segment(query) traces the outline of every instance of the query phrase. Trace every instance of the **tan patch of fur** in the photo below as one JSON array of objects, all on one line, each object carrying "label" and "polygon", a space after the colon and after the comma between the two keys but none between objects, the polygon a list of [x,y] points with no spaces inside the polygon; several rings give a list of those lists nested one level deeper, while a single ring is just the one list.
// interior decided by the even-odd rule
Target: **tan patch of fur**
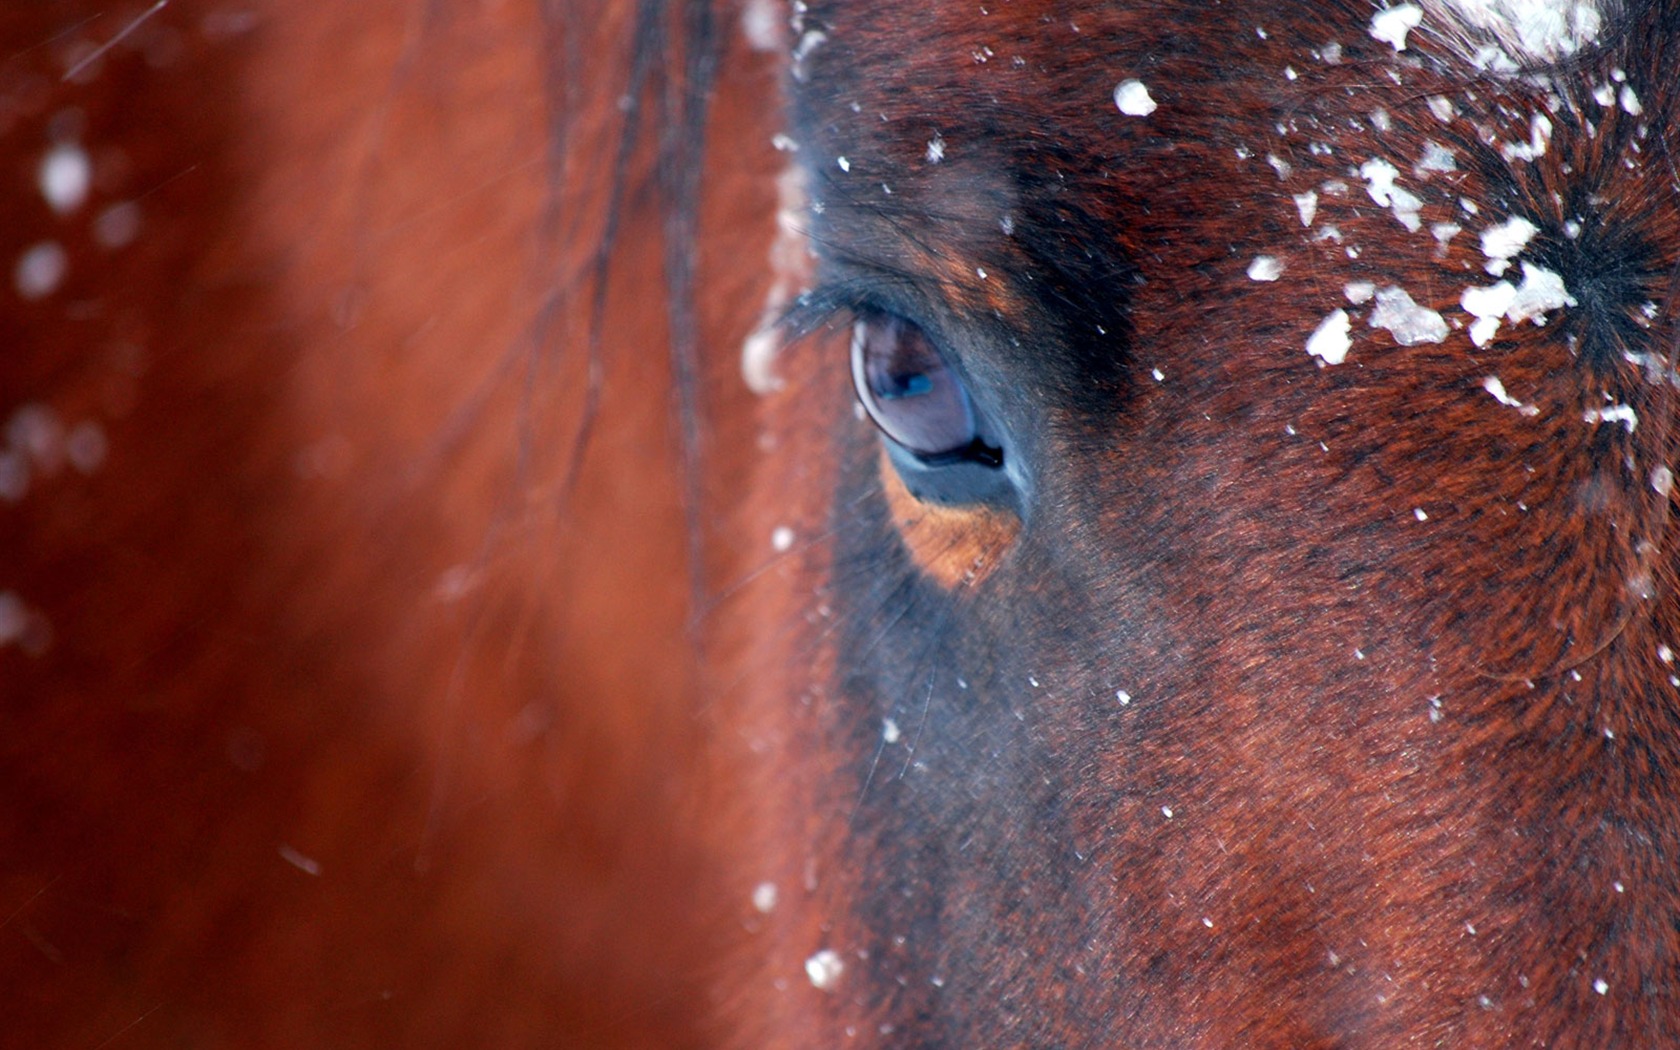
[{"label": "tan patch of fur", "polygon": [[929,577],[946,588],[978,583],[991,573],[1019,534],[1021,523],[1014,515],[988,507],[960,507],[926,503],[911,494],[883,449],[878,466],[891,517],[914,563]]},{"label": "tan patch of fur", "polygon": [[1027,303],[1010,286],[1000,273],[991,271],[964,258],[946,257],[929,254],[922,258],[927,272],[940,274],[940,288],[947,302],[973,311],[982,310],[1004,317],[1018,316],[1027,309]]}]

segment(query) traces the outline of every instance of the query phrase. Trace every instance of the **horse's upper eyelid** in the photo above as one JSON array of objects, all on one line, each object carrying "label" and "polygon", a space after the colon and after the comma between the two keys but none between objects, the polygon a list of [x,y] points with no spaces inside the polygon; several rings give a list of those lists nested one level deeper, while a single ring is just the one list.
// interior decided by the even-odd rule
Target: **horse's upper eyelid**
[{"label": "horse's upper eyelid", "polygon": [[782,315],[777,325],[792,338],[804,337],[824,328],[833,327],[841,320],[848,322],[860,318],[895,316],[917,321],[915,312],[884,303],[878,295],[860,286],[860,282],[845,280],[821,283],[797,297]]}]

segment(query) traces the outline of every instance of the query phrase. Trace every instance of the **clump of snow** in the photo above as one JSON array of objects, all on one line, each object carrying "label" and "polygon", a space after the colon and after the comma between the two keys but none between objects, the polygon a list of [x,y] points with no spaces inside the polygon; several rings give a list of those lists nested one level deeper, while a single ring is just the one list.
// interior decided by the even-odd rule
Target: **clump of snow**
[{"label": "clump of snow", "polygon": [[1113,94],[1114,101],[1120,113],[1131,116],[1145,117],[1157,110],[1157,104],[1144,83],[1136,79],[1128,79],[1119,83],[1115,88]]},{"label": "clump of snow", "polygon": [[61,215],[72,213],[81,207],[87,199],[92,179],[92,166],[87,153],[78,143],[64,142],[55,146],[43,156],[38,175],[39,190],[53,211]]},{"label": "clump of snow", "polygon": [[1453,150],[1431,140],[1425,143],[1424,154],[1413,168],[1414,174],[1424,178],[1430,173],[1440,172],[1444,173],[1457,170],[1455,154]]},{"label": "clump of snow", "polygon": [[822,949],[810,956],[805,963],[805,970],[812,985],[819,990],[831,990],[838,981],[844,970],[844,963],[836,952],[829,949]]},{"label": "clump of snow", "polygon": [[1376,306],[1369,319],[1370,327],[1387,329],[1401,346],[1411,346],[1426,343],[1437,344],[1444,340],[1448,332],[1448,326],[1440,314],[1415,302],[1407,291],[1398,286],[1388,286],[1376,291]]},{"label": "clump of snow", "polygon": [[1496,42],[1483,47],[1491,69],[1498,55],[1513,69],[1517,66],[1511,55],[1530,63],[1549,63],[1571,55],[1597,39],[1605,24],[1599,5],[1591,0],[1429,0],[1432,13],[1455,24],[1458,35],[1464,36],[1474,32],[1491,36]]},{"label": "clump of snow", "polygon": [[1549,146],[1553,130],[1552,122],[1543,114],[1532,114],[1530,125],[1530,140],[1526,143],[1508,143],[1500,147],[1501,156],[1507,161],[1521,160],[1531,161],[1545,154]]},{"label": "clump of snow", "polygon": [[758,325],[743,343],[741,350],[741,374],[748,388],[761,396],[781,389],[782,381],[776,370],[776,359],[783,346],[779,322],[796,289],[805,284],[810,276],[813,251],[804,231],[806,223],[804,214],[807,202],[804,170],[799,164],[789,164],[777,179],[778,201],[776,216],[777,233],[769,252],[769,263],[774,279],[763,304]]},{"label": "clump of snow", "polygon": [[1527,320],[1543,323],[1545,314],[1553,310],[1574,306],[1578,303],[1567,291],[1560,275],[1552,271],[1524,261],[1521,265],[1523,277],[1514,297],[1506,312],[1507,318],[1514,323]]},{"label": "clump of snow", "polygon": [[1517,61],[1498,44],[1490,43],[1476,49],[1469,57],[1473,66],[1482,71],[1501,74],[1513,74],[1519,72],[1521,68]]},{"label": "clump of snow", "polygon": [[1549,312],[1578,304],[1568,292],[1559,274],[1525,261],[1521,263],[1523,276],[1520,285],[1513,286],[1509,281],[1501,281],[1491,286],[1467,288],[1460,298],[1461,306],[1476,318],[1468,330],[1473,343],[1478,346],[1486,345],[1497,332],[1502,319],[1516,324],[1527,319],[1543,325]]},{"label": "clump of snow", "polygon": [[1319,196],[1316,191],[1309,190],[1302,193],[1293,195],[1293,200],[1297,208],[1301,222],[1304,227],[1310,227],[1316,214]]},{"label": "clump of snow", "polygon": [[1396,219],[1411,232],[1418,232],[1422,225],[1419,215],[1423,202],[1414,195],[1396,185],[1395,180],[1399,173],[1397,168],[1386,160],[1375,158],[1365,162],[1359,170],[1359,175],[1367,181],[1367,193],[1373,201],[1382,206],[1391,208]]},{"label": "clump of snow", "polygon": [[1371,36],[1380,41],[1388,43],[1398,52],[1407,50],[1407,35],[1421,23],[1424,11],[1417,4],[1403,3],[1380,11],[1372,18],[1369,30]]},{"label": "clump of snow", "polygon": [[1306,350],[1309,355],[1319,357],[1325,365],[1334,365],[1343,363],[1351,346],[1349,316],[1344,309],[1336,309],[1324,318],[1307,341]]},{"label": "clump of snow", "polygon": [[829,39],[827,34],[820,29],[808,29],[801,35],[792,52],[792,74],[796,80],[803,82],[809,76],[804,62]]},{"label": "clump of snow", "polygon": [[69,259],[66,250],[56,241],[39,242],[25,250],[18,258],[14,266],[14,287],[20,297],[29,301],[40,300],[50,295],[58,289],[67,274]]},{"label": "clump of snow", "polygon": [[1501,319],[1515,296],[1516,288],[1506,280],[1491,286],[1467,288],[1460,298],[1461,307],[1477,319],[1470,325],[1469,334],[1475,346],[1485,346],[1497,332]]},{"label": "clump of snow", "polygon": [[306,874],[318,877],[321,873],[321,866],[318,861],[287,844],[281,844],[277,851],[280,857],[289,864]]},{"label": "clump of snow", "polygon": [[1508,394],[1501,380],[1496,376],[1486,376],[1482,382],[1482,388],[1499,403],[1508,407],[1516,408],[1522,415],[1531,417],[1539,414],[1539,409],[1534,405],[1524,403]]},{"label": "clump of snow", "polygon": [[772,53],[781,49],[784,20],[775,0],[749,0],[742,8],[740,27],[752,50]]},{"label": "clump of snow", "polygon": [[1600,409],[1589,409],[1583,415],[1584,422],[1595,424],[1603,422],[1619,422],[1625,425],[1629,433],[1633,432],[1639,423],[1636,411],[1631,406],[1624,404],[1613,404]]},{"label": "clump of snow", "polygon": [[1284,267],[1281,261],[1274,256],[1262,255],[1256,257],[1247,268],[1247,276],[1252,280],[1259,282],[1274,282],[1282,275]]},{"label": "clump of snow", "polygon": [[1512,258],[1521,253],[1538,230],[1534,224],[1519,216],[1481,232],[1480,239],[1482,250],[1489,261],[1484,265],[1487,272],[1496,276],[1505,272]]},{"label": "clump of snow", "polygon": [[745,383],[754,393],[767,394],[781,389],[781,381],[774,369],[774,361],[782,346],[783,340],[780,332],[768,324],[748,336],[743,342],[741,350],[742,372]]}]

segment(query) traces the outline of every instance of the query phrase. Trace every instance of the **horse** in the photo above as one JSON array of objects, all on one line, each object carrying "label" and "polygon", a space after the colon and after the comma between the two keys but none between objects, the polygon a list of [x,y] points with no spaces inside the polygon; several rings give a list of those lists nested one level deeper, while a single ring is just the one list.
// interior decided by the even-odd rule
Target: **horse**
[{"label": "horse", "polygon": [[1680,324],[1680,5],[1673,0],[1277,0],[1263,4],[1062,0],[351,4],[57,1],[0,12],[0,149],[12,181],[0,224],[11,275],[0,323],[0,951],[9,1038],[35,1046],[957,1047],[1656,1047],[1680,1044],[1680,606],[1669,526]]}]

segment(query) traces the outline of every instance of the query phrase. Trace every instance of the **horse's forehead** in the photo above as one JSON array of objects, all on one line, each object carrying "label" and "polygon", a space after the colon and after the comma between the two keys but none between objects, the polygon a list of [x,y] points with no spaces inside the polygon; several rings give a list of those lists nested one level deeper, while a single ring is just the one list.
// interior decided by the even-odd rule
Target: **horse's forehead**
[{"label": "horse's forehead", "polygon": [[[796,69],[795,94],[830,109],[831,124],[863,135],[872,126],[883,138],[939,131],[946,160],[966,150],[1103,148],[1115,141],[1122,117],[1147,117],[1164,94],[1182,103],[1172,125],[1152,125],[1153,135],[1191,141],[1211,130],[1202,120],[1263,119],[1275,109],[1299,107],[1298,93],[1288,90],[1304,60],[1336,65],[1350,42],[1372,43],[1372,13],[1361,5],[1293,4],[1221,7],[1184,3],[1125,4],[1087,2],[1074,4],[924,5],[900,8],[869,3],[836,5],[811,12],[825,26]],[[974,141],[953,142],[950,130],[976,133]],[[942,148],[929,136],[931,153]]]},{"label": "horse's forehead", "polygon": [[[1007,313],[1002,295],[984,285],[991,269],[1067,253],[1049,242],[1074,232],[1092,273],[1113,273],[1122,261],[1172,276],[1172,295],[1223,294],[1228,275],[1207,273],[1213,244],[1241,254],[1246,280],[1267,286],[1309,261],[1316,283],[1331,290],[1313,324],[1333,322],[1335,309],[1373,302],[1374,318],[1407,346],[1439,329],[1408,280],[1450,281],[1477,322],[1471,341],[1485,345],[1501,312],[1486,298],[1507,270],[1514,293],[1548,303],[1570,298],[1555,286],[1566,256],[1574,256],[1579,280],[1590,260],[1568,244],[1584,224],[1627,233],[1605,201],[1648,198],[1638,183],[1662,176],[1639,156],[1640,97],[1607,66],[1590,102],[1605,113],[1582,115],[1588,100],[1569,77],[1515,75],[1516,68],[1573,54],[1594,41],[1605,22],[1596,5],[1559,0],[1481,7],[1443,1],[1378,9],[1361,4],[1202,5],[1184,3],[890,7],[866,3],[814,9],[793,91],[819,205],[837,205],[823,224],[835,243],[950,272],[949,286],[967,282],[968,300]],[[1550,150],[1577,174],[1566,187],[1546,185],[1539,160]],[[1307,351],[1334,365],[1346,354],[1334,323]],[[1595,121],[1592,134],[1556,134],[1558,127]]]},{"label": "horse's forehead", "polygon": [[[1210,5],[1177,0],[1149,3],[1085,2],[1066,4],[897,5],[873,3],[816,5],[798,21],[806,30],[795,68],[795,104],[838,149],[879,150],[878,164],[959,166],[964,157],[1094,163],[1175,182],[1199,173],[1186,162],[1198,147],[1256,147],[1265,142],[1328,129],[1320,121],[1354,119],[1337,133],[1390,131],[1357,119],[1389,105],[1424,102],[1437,92],[1479,82],[1473,97],[1490,103],[1484,119],[1531,121],[1533,112],[1493,108],[1493,99],[1557,104],[1543,77],[1518,76],[1578,55],[1604,35],[1602,5],[1579,0],[1537,0],[1516,4],[1440,0],[1384,6],[1307,0],[1261,5]],[[835,155],[842,169],[858,156]]]},{"label": "horse's forehead", "polygon": [[[840,205],[846,221],[828,220],[834,236],[974,255],[998,246],[1034,215],[1059,224],[1078,216],[1101,226],[1106,247],[1183,266],[1199,261],[1162,255],[1174,240],[1146,233],[1162,217],[1226,220],[1260,202],[1283,204],[1274,219],[1293,225],[1323,190],[1309,179],[1377,180],[1377,192],[1428,159],[1425,134],[1440,127],[1428,110],[1439,83],[1408,54],[1402,59],[1370,8],[1314,3],[1209,8],[1199,4],[1002,4],[957,10],[943,4],[896,8],[868,3],[815,9],[794,84],[795,109],[818,202]],[[1522,124],[1511,137],[1528,136],[1533,115],[1525,103],[1493,114],[1496,121]],[[1280,188],[1298,168],[1304,170],[1298,195]],[[1353,52],[1383,65],[1347,61]]]}]

